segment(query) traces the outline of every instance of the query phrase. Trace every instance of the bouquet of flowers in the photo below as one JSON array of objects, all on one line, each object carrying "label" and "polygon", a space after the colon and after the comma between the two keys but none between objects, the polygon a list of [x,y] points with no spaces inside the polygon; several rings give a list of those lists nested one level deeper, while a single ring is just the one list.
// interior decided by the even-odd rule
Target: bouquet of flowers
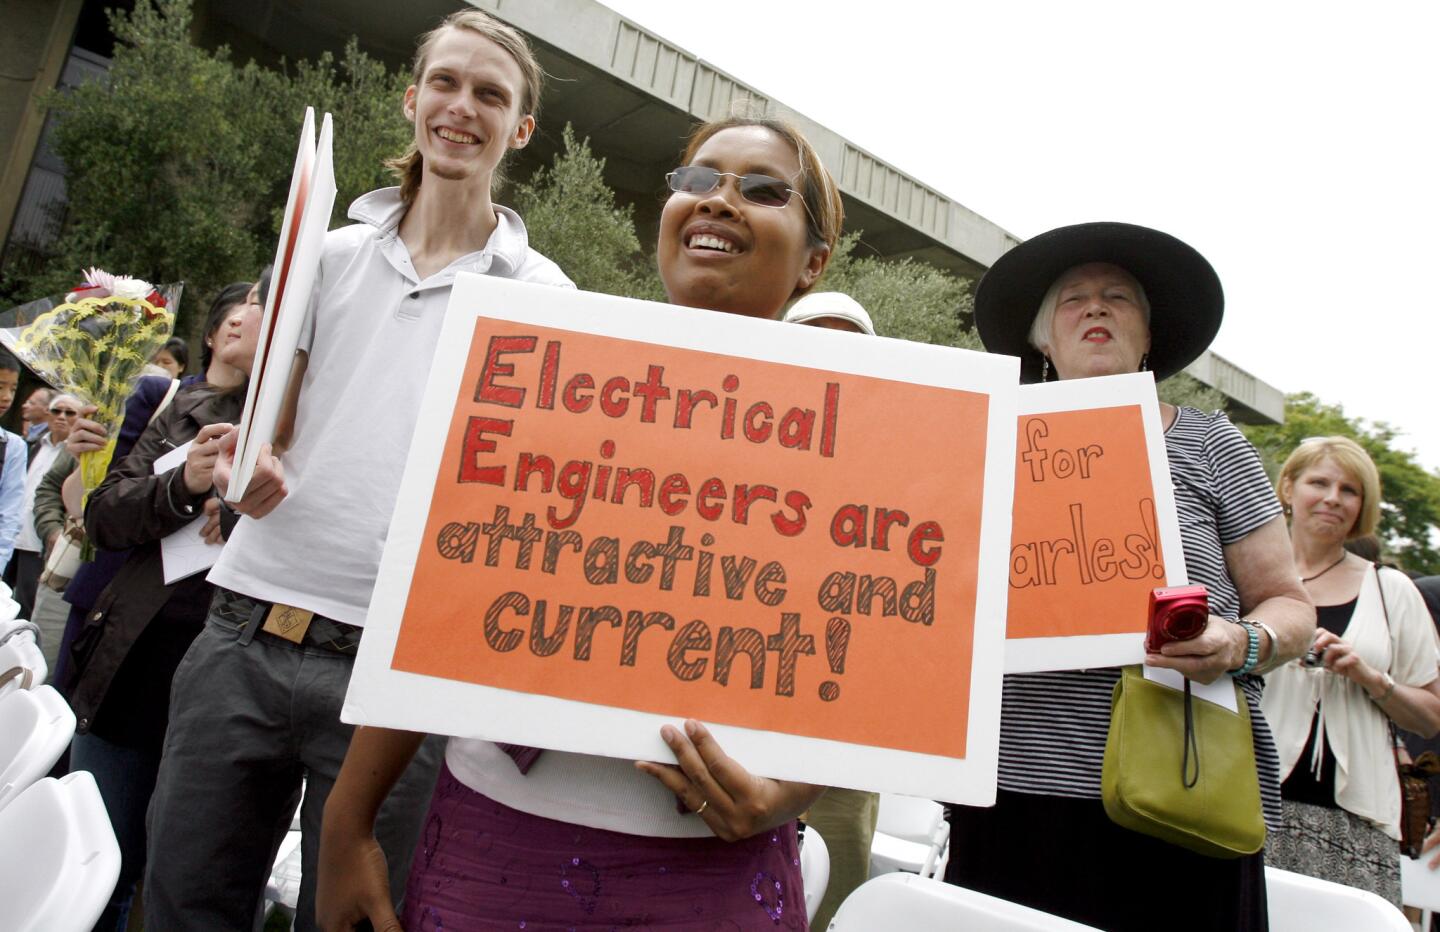
[{"label": "bouquet of flowers", "polygon": [[142,280],[118,276],[94,268],[87,270],[83,282],[61,298],[45,298],[16,308],[4,315],[10,325],[0,331],[0,343],[48,384],[97,408],[91,418],[107,427],[110,439],[105,449],[80,455],[80,466],[86,498],[104,478],[113,453],[116,436],[124,414],[124,405],[144,367],[171,334],[183,284],[155,287]]}]

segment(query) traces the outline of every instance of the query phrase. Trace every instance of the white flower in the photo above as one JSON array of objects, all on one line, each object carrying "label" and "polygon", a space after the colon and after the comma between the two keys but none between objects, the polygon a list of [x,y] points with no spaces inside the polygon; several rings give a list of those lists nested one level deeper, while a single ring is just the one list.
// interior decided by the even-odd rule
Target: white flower
[{"label": "white flower", "polygon": [[130,299],[143,299],[151,292],[152,288],[148,282],[138,279],[126,277],[116,277],[111,286],[111,294],[116,297]]},{"label": "white flower", "polygon": [[100,287],[114,295],[116,276],[96,267],[85,270],[85,280],[87,284]]}]

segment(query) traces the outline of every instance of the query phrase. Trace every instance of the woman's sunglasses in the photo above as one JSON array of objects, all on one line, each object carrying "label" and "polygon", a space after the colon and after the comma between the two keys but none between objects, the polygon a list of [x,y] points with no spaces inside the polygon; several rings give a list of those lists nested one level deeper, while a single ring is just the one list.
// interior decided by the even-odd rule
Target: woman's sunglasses
[{"label": "woman's sunglasses", "polygon": [[786,181],[762,174],[739,175],[731,172],[722,172],[706,166],[692,165],[679,167],[666,175],[670,190],[676,193],[695,195],[707,194],[718,188],[722,175],[735,178],[741,195],[746,201],[760,206],[781,208],[787,205],[792,195],[801,196]]}]

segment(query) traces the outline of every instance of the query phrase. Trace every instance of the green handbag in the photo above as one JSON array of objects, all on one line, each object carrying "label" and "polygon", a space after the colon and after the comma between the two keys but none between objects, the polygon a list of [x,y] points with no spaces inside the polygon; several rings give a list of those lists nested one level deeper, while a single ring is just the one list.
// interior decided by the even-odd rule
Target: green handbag
[{"label": "green handbag", "polygon": [[1192,698],[1187,680],[1184,692],[1145,679],[1140,666],[1128,666],[1114,687],[1111,718],[1102,771],[1102,798],[1107,815],[1116,824],[1211,857],[1229,858],[1256,853],[1264,846],[1265,833],[1249,710],[1243,693],[1237,695],[1238,714],[1207,701]]}]

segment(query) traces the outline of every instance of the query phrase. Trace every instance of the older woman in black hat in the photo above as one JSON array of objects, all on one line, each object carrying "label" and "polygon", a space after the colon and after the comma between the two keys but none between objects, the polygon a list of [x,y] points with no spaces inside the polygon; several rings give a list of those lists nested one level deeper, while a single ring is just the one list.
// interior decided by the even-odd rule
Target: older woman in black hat
[{"label": "older woman in black hat", "polygon": [[[955,807],[947,880],[1106,929],[1263,929],[1267,927],[1262,855],[1215,860],[1117,826],[1107,818],[1101,802],[1101,768],[1118,668],[1005,676],[998,801],[993,809]],[[1092,223],[1054,229],[1011,250],[983,278],[976,295],[976,323],[987,350],[1021,356],[1024,381],[1065,380],[1151,370],[1159,380],[1176,373],[1202,353],[1217,333],[1224,299],[1216,272],[1197,251],[1168,234],[1123,223]],[[1255,751],[1267,822],[1279,824],[1278,764],[1275,747],[1259,708],[1262,672],[1304,653],[1314,629],[1314,613],[1296,575],[1280,508],[1253,448],[1223,414],[1160,405],[1189,580],[1208,587],[1212,615],[1202,634],[1147,655],[1146,664],[1173,668],[1201,683],[1234,674],[1250,706]]]}]

